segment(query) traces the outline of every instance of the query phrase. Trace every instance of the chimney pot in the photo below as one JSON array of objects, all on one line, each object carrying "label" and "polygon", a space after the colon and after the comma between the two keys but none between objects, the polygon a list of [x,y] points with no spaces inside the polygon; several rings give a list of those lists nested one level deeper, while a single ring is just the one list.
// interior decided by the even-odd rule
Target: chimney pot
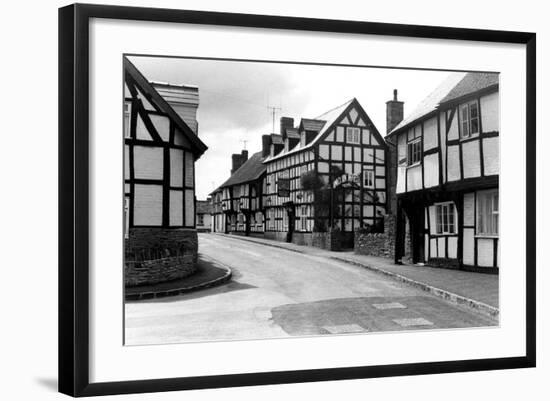
[{"label": "chimney pot", "polygon": [[393,100],[396,101],[397,101],[397,96],[398,92],[397,89],[394,89],[393,92],[394,97]]}]

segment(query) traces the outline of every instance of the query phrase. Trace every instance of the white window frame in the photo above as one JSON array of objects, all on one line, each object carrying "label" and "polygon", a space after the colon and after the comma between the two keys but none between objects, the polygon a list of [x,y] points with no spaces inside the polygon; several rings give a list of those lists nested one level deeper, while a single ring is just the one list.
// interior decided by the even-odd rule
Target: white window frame
[{"label": "white window frame", "polygon": [[[477,99],[469,102],[459,105],[459,118],[460,122],[459,126],[460,130],[460,139],[467,139],[479,135],[480,131],[480,108]],[[475,118],[471,116],[471,107],[475,105],[476,114]],[[474,132],[472,128],[473,121],[477,121],[477,131]],[[464,110],[466,113],[466,118],[464,115]]]},{"label": "white window frame", "polygon": [[124,125],[123,127],[124,133],[124,138],[131,138],[131,117],[132,103],[129,101],[124,101],[124,117],[123,121]]},{"label": "white window frame", "polygon": [[[457,234],[457,211],[454,202],[450,201],[451,202],[443,202],[434,204],[435,208],[435,233],[438,235],[446,235]],[[450,220],[449,216],[452,216],[452,225]],[[452,213],[448,208],[452,207]],[[446,216],[446,222],[444,221]],[[452,227],[452,230],[449,228]]]},{"label": "white window frame", "polygon": [[130,198],[127,194],[124,198],[124,217],[125,223],[124,238],[127,239],[129,238],[129,228],[130,202]]},{"label": "white window frame", "polygon": [[363,187],[365,188],[374,189],[375,185],[375,174],[374,169],[364,169],[363,172]]},{"label": "white window frame", "polygon": [[[417,137],[407,142],[407,146],[406,150],[407,156],[407,165],[408,167],[415,166],[421,163],[422,157],[422,148],[421,137]],[[413,152],[412,156],[410,150],[410,146],[415,146],[415,148],[418,144],[418,152]],[[418,155],[418,160],[414,160],[414,155]]]},{"label": "white window frame", "polygon": [[[476,236],[483,237],[499,237],[499,192],[497,188],[493,190],[481,191],[476,193]],[[493,230],[486,230],[488,218],[492,218],[496,217],[496,225],[493,221],[491,223]],[[483,213],[487,211],[486,204],[489,200],[491,202],[489,215]]]},{"label": "white window frame", "polygon": [[361,138],[361,132],[360,128],[356,127],[347,127],[346,130],[346,143],[356,144],[360,144]]}]

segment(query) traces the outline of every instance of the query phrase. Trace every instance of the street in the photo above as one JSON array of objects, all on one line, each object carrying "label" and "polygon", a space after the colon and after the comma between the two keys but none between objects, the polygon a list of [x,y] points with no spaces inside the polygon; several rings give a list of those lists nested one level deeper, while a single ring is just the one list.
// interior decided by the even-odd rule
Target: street
[{"label": "street", "polygon": [[379,274],[360,267],[319,256],[298,253],[228,237],[211,234],[199,234],[199,253],[229,267],[233,270],[232,281],[221,286],[179,296],[126,303],[125,316],[126,345],[173,343],[202,341],[274,338],[293,336],[385,331],[477,327],[496,325],[496,321],[465,308],[457,306]]}]

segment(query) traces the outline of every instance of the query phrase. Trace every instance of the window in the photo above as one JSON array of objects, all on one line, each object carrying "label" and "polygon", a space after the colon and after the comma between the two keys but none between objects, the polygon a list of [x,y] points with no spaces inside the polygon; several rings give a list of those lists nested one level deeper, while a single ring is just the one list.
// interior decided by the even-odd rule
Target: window
[{"label": "window", "polygon": [[126,138],[130,138],[131,112],[131,103],[129,102],[124,102],[124,137]]},{"label": "window", "polygon": [[197,217],[197,224],[201,226],[204,225],[204,215],[202,214],[198,214]]},{"label": "window", "polygon": [[364,188],[374,188],[374,178],[375,180],[374,174],[374,170],[364,170],[363,173],[363,182]]},{"label": "window", "polygon": [[346,141],[347,143],[351,143],[360,144],[360,129],[355,127],[348,127],[346,131]]},{"label": "window", "polygon": [[479,116],[478,101],[473,101],[466,104],[460,105],[460,116],[461,138],[468,138],[474,135],[479,134]]},{"label": "window", "polygon": [[498,190],[492,190],[494,191],[479,192],[477,195],[477,235],[487,235],[496,236],[499,232],[499,197]]},{"label": "window", "polygon": [[415,164],[420,163],[421,159],[422,152],[421,149],[421,137],[414,139],[407,144],[407,165],[411,166]]},{"label": "window", "polygon": [[301,227],[302,231],[307,231],[307,206],[302,206],[301,209]]},{"label": "window", "polygon": [[125,196],[124,201],[124,215],[125,225],[124,236],[126,239],[129,238],[129,220],[130,198],[127,196]]},{"label": "window", "polygon": [[456,225],[455,210],[454,203],[448,202],[449,203],[436,204],[436,234],[456,234]]}]

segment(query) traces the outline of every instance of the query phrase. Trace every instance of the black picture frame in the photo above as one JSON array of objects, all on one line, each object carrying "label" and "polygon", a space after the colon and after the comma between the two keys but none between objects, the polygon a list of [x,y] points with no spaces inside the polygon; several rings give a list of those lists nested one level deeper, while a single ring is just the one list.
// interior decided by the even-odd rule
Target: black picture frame
[{"label": "black picture frame", "polygon": [[[257,15],[115,6],[77,4],[59,8],[59,279],[59,391],[72,396],[87,396],[274,384],[457,372],[534,367],[536,362],[536,271],[536,151],[536,33],[423,26]],[[518,357],[388,365],[254,373],[115,382],[89,383],[89,221],[89,185],[88,110],[89,80],[88,76],[89,48],[89,24],[91,18],[149,21],[312,31],[477,41],[522,44],[526,46],[526,187],[526,354]]]}]

